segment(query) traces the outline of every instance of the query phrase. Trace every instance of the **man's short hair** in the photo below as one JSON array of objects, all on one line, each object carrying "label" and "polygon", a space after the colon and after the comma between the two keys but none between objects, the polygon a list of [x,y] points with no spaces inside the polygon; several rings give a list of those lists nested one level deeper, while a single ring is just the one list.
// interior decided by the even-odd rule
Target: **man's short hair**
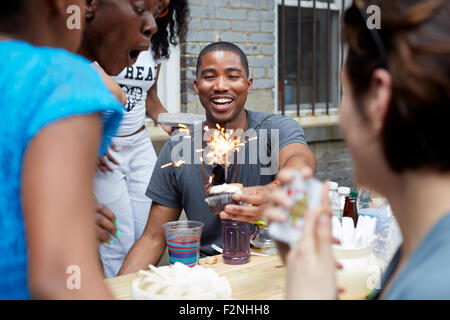
[{"label": "man's short hair", "polygon": [[236,54],[240,57],[241,63],[245,70],[247,77],[249,77],[249,71],[248,62],[247,58],[245,54],[239,47],[232,43],[228,42],[215,42],[206,46],[200,53],[197,59],[196,74],[198,78],[198,72],[201,64],[201,60],[204,55],[211,52],[217,51],[232,52]]}]

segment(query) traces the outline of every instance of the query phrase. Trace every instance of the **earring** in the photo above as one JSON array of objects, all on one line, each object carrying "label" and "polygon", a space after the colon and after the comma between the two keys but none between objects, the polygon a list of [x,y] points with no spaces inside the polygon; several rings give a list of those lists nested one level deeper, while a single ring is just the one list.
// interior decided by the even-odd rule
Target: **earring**
[{"label": "earring", "polygon": [[165,11],[160,14],[157,18],[164,18],[166,15],[167,17],[167,15],[169,11],[169,7],[166,7]]},{"label": "earring", "polygon": [[92,19],[94,15],[92,11],[88,11],[87,13],[86,11],[86,18],[87,20],[91,20]]}]

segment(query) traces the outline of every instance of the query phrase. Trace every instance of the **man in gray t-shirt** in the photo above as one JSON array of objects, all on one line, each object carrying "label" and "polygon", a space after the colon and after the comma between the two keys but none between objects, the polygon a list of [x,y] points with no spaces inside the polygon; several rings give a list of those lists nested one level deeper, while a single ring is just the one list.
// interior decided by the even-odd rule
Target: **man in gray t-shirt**
[{"label": "man in gray t-shirt", "polygon": [[[119,274],[134,272],[153,264],[157,264],[165,249],[165,239],[162,224],[171,221],[177,220],[183,208],[189,220],[204,221],[201,243],[201,255],[212,255],[217,253],[210,247],[211,244],[222,245],[221,234],[221,219],[232,219],[254,222],[262,218],[262,207],[268,199],[270,189],[266,185],[274,181],[279,169],[291,167],[300,169],[306,166],[315,169],[315,159],[311,151],[307,146],[303,130],[296,120],[283,116],[245,110],[246,98],[252,87],[252,80],[249,76],[248,64],[244,53],[236,46],[230,43],[218,42],[205,47],[199,55],[197,66],[197,78],[194,82],[195,89],[206,112],[206,123],[190,128],[189,134],[182,132],[171,137],[160,152],[146,195],[153,200],[147,225],[142,236],[132,248],[125,261]],[[219,165],[202,163],[200,159],[201,153],[197,151],[206,147],[204,124],[210,128],[215,128],[217,124],[225,128],[245,133],[245,146],[237,152],[227,169],[227,180],[224,179],[224,169]],[[242,195],[232,197],[236,200],[253,206],[228,205],[220,216],[212,214],[205,202],[209,180],[214,173],[214,184],[231,183],[241,183],[245,187]],[[180,160],[186,161],[182,166],[165,166]]]}]

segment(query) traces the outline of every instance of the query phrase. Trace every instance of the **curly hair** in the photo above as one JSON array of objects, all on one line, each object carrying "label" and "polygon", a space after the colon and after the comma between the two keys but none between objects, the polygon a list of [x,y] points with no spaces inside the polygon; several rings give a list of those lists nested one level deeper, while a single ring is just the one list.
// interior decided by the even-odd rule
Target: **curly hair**
[{"label": "curly hair", "polygon": [[168,14],[163,18],[156,19],[158,27],[158,31],[151,39],[151,46],[153,53],[154,59],[158,60],[162,58],[169,59],[170,55],[169,50],[170,45],[177,46],[179,43],[184,41],[187,31],[189,13],[188,0],[171,0],[168,9]]}]

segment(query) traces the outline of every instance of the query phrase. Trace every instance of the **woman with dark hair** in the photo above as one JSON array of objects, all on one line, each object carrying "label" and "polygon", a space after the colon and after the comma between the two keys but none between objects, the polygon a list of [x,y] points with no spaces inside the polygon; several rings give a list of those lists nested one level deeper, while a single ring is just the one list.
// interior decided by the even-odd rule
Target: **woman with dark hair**
[{"label": "woman with dark hair", "polygon": [[[403,243],[393,258],[382,279],[381,292],[377,292],[373,297],[384,299],[450,299],[450,149],[448,145],[448,120],[450,116],[450,27],[448,18],[450,14],[450,2],[445,0],[372,0],[364,5],[362,1],[357,1],[344,13],[343,26],[343,39],[348,48],[348,54],[341,75],[343,94],[340,110],[340,125],[354,163],[356,182],[384,195],[388,200],[398,221],[403,237]],[[332,241],[330,211],[325,204],[324,208],[309,212],[306,218],[302,239],[287,255],[288,280],[287,285],[287,297],[293,299],[334,299],[338,295],[334,277],[335,263],[332,257],[331,246]],[[381,12],[381,29],[367,29],[365,12],[367,5],[378,5]],[[283,219],[279,212],[274,207],[266,211],[270,219]],[[274,197],[275,204],[286,204],[286,195],[279,194]],[[291,173],[283,172],[279,177],[284,181],[291,179]]]},{"label": "woman with dark hair", "polygon": [[[160,13],[156,19],[158,31],[151,39],[151,49],[145,51],[140,54],[135,64],[126,68],[117,77],[112,77],[127,95],[126,112],[116,135],[112,140],[112,145],[106,156],[99,158],[97,174],[94,183],[94,190],[98,200],[112,211],[117,217],[120,241],[113,241],[100,247],[100,253],[104,271],[106,277],[116,276],[129,250],[140,237],[145,227],[151,205],[151,201],[145,194],[157,157],[144,123],[146,114],[157,124],[158,114],[168,112],[162,105],[156,93],[157,82],[162,60],[169,58],[170,45],[176,46],[184,38],[187,28],[188,7],[187,0],[160,0]],[[169,135],[172,128],[161,126]]]},{"label": "woman with dark hair", "polygon": [[[0,59],[5,62],[0,65],[0,182],[0,273],[0,299],[65,299],[112,298],[98,269],[98,254],[94,220],[96,208],[92,188],[97,156],[105,153],[109,144],[119,125],[123,108],[104,83],[100,75],[87,60],[70,52],[78,52],[83,36],[97,41],[83,41],[82,52],[87,58],[100,57],[105,70],[117,73],[132,62],[133,50],[147,49],[151,36],[157,29],[153,16],[157,11],[158,0],[145,0],[145,14],[138,15],[133,9],[134,1],[112,0],[92,0],[87,8],[84,0],[62,0],[42,1],[16,0],[3,3],[0,15]],[[69,7],[83,20],[85,16],[92,20],[94,15],[106,23],[121,24],[120,30],[102,29],[102,21],[88,22],[90,30],[83,34],[85,23],[81,23],[80,28],[68,29]],[[108,53],[104,46],[113,45],[116,41],[117,51]],[[129,34],[131,38],[125,41],[120,38]]]},{"label": "woman with dark hair", "polygon": [[[81,45],[78,52],[90,60],[95,68],[99,71],[107,85],[124,106],[127,102],[127,97],[121,88],[107,73],[115,75],[129,65],[135,63],[139,54],[149,48],[151,36],[155,35],[158,29],[155,19],[163,10],[163,0],[148,0],[137,2],[133,0],[86,0],[86,24]],[[97,203],[97,226],[96,233],[100,244],[110,243],[120,236],[117,227],[118,220],[107,206]],[[117,25],[126,26],[126,28],[117,28]]]}]

